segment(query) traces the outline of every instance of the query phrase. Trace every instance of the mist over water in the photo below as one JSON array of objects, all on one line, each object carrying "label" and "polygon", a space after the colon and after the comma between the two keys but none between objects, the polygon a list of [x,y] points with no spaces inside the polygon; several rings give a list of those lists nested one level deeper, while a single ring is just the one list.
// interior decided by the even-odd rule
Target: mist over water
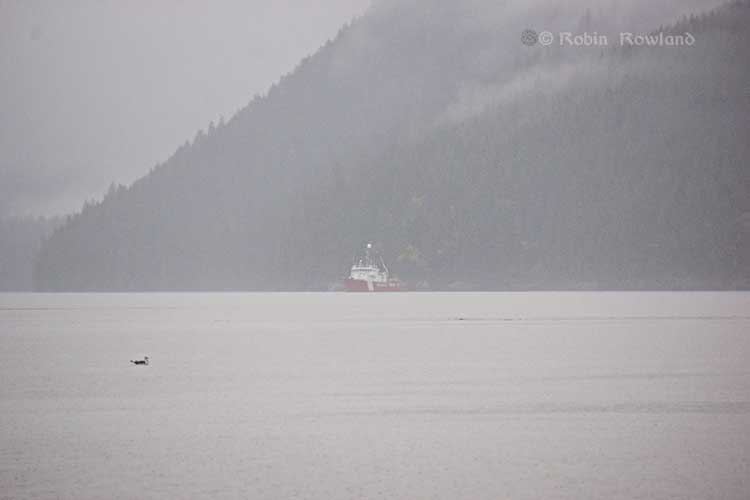
[{"label": "mist over water", "polygon": [[[714,498],[746,500],[750,485],[750,293],[608,293],[426,294],[162,294],[0,295],[0,498],[226,498],[553,499]],[[131,366],[128,360],[150,356],[148,367]]]},{"label": "mist over water", "polygon": [[[161,2],[0,2],[0,500],[175,498],[481,500],[749,499],[750,488],[750,306],[750,284],[750,103],[750,0],[380,0]],[[344,295],[337,290],[388,292]],[[640,42],[623,43],[623,32]]]}]

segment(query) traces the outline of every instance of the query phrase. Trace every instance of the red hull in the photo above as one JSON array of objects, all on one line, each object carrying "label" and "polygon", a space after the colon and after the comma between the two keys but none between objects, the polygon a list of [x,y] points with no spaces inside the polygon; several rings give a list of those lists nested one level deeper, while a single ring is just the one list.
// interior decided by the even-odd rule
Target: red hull
[{"label": "red hull", "polygon": [[350,292],[400,292],[405,290],[402,284],[397,281],[390,281],[386,283],[368,283],[368,281],[362,280],[356,280],[349,278],[344,281],[345,289]]}]

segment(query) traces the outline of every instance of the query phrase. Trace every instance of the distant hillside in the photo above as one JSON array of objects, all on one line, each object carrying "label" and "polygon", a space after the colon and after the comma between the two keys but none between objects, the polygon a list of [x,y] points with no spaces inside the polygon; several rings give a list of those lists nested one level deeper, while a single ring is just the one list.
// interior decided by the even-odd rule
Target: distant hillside
[{"label": "distant hillside", "polygon": [[62,218],[54,217],[49,218],[43,217],[9,217],[0,219],[0,292],[11,291],[32,291],[34,287],[34,270],[35,260],[45,239],[49,237],[56,228],[61,226],[63,222]]},{"label": "distant hillside", "polygon": [[[525,289],[733,289],[750,287],[750,145],[745,136],[750,128],[749,68],[746,60],[750,42],[750,2],[736,2],[670,27],[669,32],[695,34],[696,43],[689,47],[524,47],[519,38],[524,27],[566,30],[595,26],[644,29],[639,11],[611,13],[604,9],[543,8],[520,2],[410,0],[378,3],[367,15],[343,29],[336,38],[227,122],[209,128],[130,188],[112,188],[101,203],[87,206],[47,241],[37,262],[38,290],[323,290],[346,272],[353,252],[366,240],[374,240],[402,278],[436,288]],[[668,13],[647,12],[655,25],[670,19]]]}]

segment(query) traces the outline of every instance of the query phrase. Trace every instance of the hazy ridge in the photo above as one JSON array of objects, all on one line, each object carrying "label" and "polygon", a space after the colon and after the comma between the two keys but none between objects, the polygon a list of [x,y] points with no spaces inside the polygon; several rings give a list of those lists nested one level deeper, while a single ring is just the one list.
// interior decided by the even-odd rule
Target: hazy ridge
[{"label": "hazy ridge", "polygon": [[63,224],[64,220],[59,217],[0,217],[0,291],[32,291],[34,287],[34,271],[35,259],[41,249],[43,243],[52,233],[55,229]]},{"label": "hazy ridge", "polygon": [[684,20],[668,29],[696,34],[694,47],[618,48],[524,47],[519,40],[522,28],[614,31],[618,29],[651,30],[674,19],[685,3],[655,7],[641,1],[608,13],[607,6],[547,9],[533,3],[475,1],[461,4],[421,1],[377,3],[365,17],[344,28],[334,40],[227,122],[210,127],[131,187],[113,187],[101,203],[88,205],[46,241],[37,262],[36,287],[40,290],[140,290],[325,289],[345,273],[353,252],[365,240],[374,240],[403,279],[437,288],[738,289],[750,286],[750,148],[743,131],[750,129],[749,69],[745,60],[750,43],[750,3],[736,1],[706,15]]}]

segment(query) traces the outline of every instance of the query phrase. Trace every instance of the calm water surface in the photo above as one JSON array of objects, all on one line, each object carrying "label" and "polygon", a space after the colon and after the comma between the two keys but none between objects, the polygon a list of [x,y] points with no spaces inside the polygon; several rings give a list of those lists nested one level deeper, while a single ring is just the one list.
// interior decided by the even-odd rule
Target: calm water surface
[{"label": "calm water surface", "polygon": [[[342,499],[750,499],[750,293],[501,293],[495,294],[160,294],[0,295],[0,498],[39,499],[167,498]],[[150,355],[150,367],[134,367],[128,360]]]}]

